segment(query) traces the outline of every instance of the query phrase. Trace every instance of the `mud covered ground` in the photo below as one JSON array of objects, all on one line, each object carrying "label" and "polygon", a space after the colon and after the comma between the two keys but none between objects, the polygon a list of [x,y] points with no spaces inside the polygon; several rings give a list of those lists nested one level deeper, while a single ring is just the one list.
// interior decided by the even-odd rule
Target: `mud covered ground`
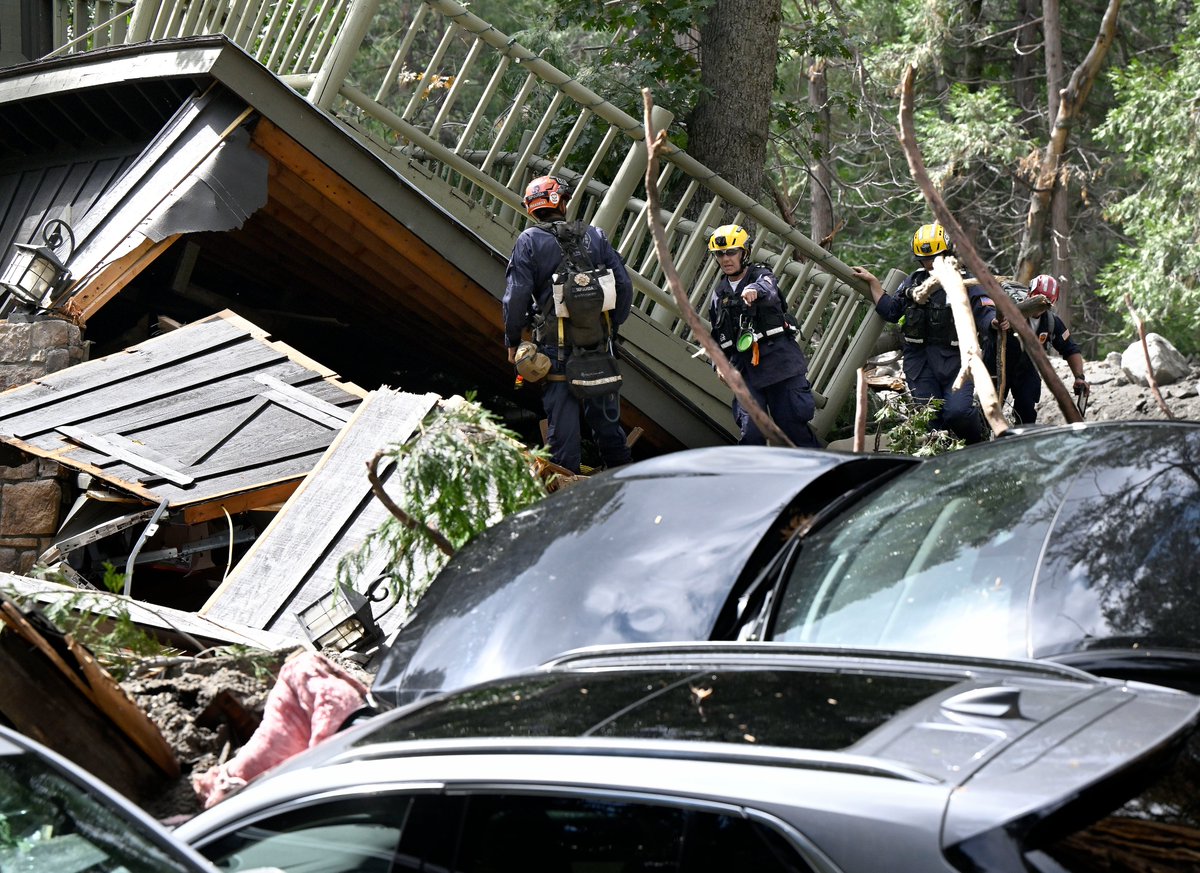
[{"label": "mud covered ground", "polygon": [[[191,785],[191,777],[227,760],[247,741],[260,720],[280,668],[292,651],[280,651],[197,658],[179,658],[148,662],[120,684],[157,725],[178,758],[183,775],[176,781],[165,786],[159,795],[141,804],[151,815],[170,824],[177,823],[201,811],[201,804]],[[368,684],[371,677],[353,663],[330,655],[332,659]]]},{"label": "mud covered ground", "polygon": [[[1154,419],[1163,420],[1168,417],[1159,405],[1150,388],[1130,381],[1119,366],[1111,362],[1085,362],[1085,377],[1091,386],[1091,392],[1085,415],[1086,421],[1105,421]],[[1160,386],[1159,390],[1166,406],[1177,419],[1200,421],[1200,367],[1193,363],[1189,377],[1172,384]],[[1064,422],[1062,414],[1049,390],[1044,387],[1038,407],[1038,424],[1060,424]],[[1050,360],[1069,391],[1072,382],[1069,368],[1064,360],[1053,355]]]}]

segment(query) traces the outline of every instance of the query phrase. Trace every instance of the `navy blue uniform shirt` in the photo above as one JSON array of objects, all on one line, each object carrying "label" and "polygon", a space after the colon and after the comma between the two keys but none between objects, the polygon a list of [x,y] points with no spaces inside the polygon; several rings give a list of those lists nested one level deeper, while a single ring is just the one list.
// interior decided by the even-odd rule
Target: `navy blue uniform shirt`
[{"label": "navy blue uniform shirt", "polygon": [[[808,362],[793,337],[784,333],[759,341],[759,364],[755,366],[752,360],[752,351],[740,352],[730,348],[726,353],[731,363],[751,387],[760,388],[775,384],[792,377],[806,375]],[[724,275],[718,281],[712,293],[709,304],[709,322],[715,326],[720,315],[722,297],[733,295],[739,297],[748,288],[755,288],[758,294],[753,308],[763,311],[767,310],[783,315],[783,302],[778,291],[776,278],[765,264],[751,264],[735,289]],[[735,313],[743,308],[743,304],[733,308]]]},{"label": "navy blue uniform shirt", "polygon": [[[502,304],[506,348],[520,345],[523,330],[531,325],[536,314],[546,314],[552,318],[554,313],[552,279],[562,259],[561,247],[554,235],[541,226],[533,226],[522,232],[515,243],[506,273],[506,286]],[[621,325],[628,316],[632,303],[632,283],[620,257],[610,244],[602,230],[593,226],[587,226],[583,244],[595,268],[606,267],[612,271],[616,284],[616,304],[610,315],[614,325]],[[545,345],[557,347],[557,332],[549,331]]]},{"label": "navy blue uniform shirt", "polygon": [[[910,305],[915,306],[908,293],[908,289],[920,286],[930,275],[928,271],[920,269],[909,274],[893,294],[884,294],[876,305],[875,310],[886,322],[897,323],[902,318]],[[994,303],[979,284],[966,287],[977,329],[981,333],[989,329],[996,313]],[[939,306],[948,306],[946,291],[939,286],[929,297],[926,305]]]}]

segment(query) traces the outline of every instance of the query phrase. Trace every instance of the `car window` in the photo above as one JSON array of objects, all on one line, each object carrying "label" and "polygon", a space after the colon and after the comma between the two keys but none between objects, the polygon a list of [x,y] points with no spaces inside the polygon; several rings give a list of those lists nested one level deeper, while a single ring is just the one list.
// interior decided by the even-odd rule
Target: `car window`
[{"label": "car window", "polygon": [[385,873],[404,869],[446,870],[454,837],[454,824],[457,818],[445,797],[390,792],[363,796],[327,799],[277,813],[266,812],[216,840],[198,846],[199,851],[224,871],[247,871],[265,868],[293,873]]},{"label": "car window", "polygon": [[1039,574],[1031,620],[1034,657],[1043,657],[1082,648],[1111,648],[1128,646],[1194,649],[1200,620],[1194,594],[1200,571],[1200,432],[1187,436],[1164,432],[1158,440],[1144,440],[1136,452],[1125,452],[1121,446],[1106,447],[1078,478],[1062,507]]},{"label": "car window", "polygon": [[783,835],[763,823],[734,815],[669,805],[617,799],[538,794],[407,795],[393,792],[354,798],[339,797],[276,814],[267,814],[198,849],[224,871],[246,871],[264,868],[292,873],[377,873],[417,870],[429,873],[727,873],[738,869],[766,873],[813,873],[807,861]]},{"label": "car window", "polygon": [[782,590],[772,639],[801,643],[1004,656],[1025,651],[1025,609],[1046,536],[1073,473],[1083,460],[1067,439],[1044,445],[1032,460],[1024,443],[996,447],[994,451],[927,463],[892,482],[825,527],[807,537]]},{"label": "car window", "polygon": [[0,756],[0,871],[19,871],[23,873],[176,873],[193,869],[174,859],[133,821],[76,782],[53,769],[32,754]]},{"label": "car window", "polygon": [[799,680],[793,671],[768,668],[707,670],[649,667],[619,671],[546,674],[500,680],[434,700],[418,708],[387,715],[356,738],[357,746],[413,740],[479,737],[599,737],[697,741],[826,750],[847,749],[904,710],[950,687],[955,681],[942,676],[874,676],[848,672],[832,674],[811,671]]},{"label": "car window", "polygon": [[1031,435],[989,445],[987,452],[962,452],[927,462],[893,481],[808,536],[782,584],[770,638],[797,643],[1001,657],[1042,657],[1132,645],[1191,649],[1199,616],[1191,593],[1200,570],[1200,428],[1096,428]]},{"label": "car window", "polygon": [[758,873],[811,873],[811,867],[780,834],[763,825],[738,816],[665,805],[586,797],[498,794],[469,797],[457,873],[689,873],[728,873],[737,869]]}]

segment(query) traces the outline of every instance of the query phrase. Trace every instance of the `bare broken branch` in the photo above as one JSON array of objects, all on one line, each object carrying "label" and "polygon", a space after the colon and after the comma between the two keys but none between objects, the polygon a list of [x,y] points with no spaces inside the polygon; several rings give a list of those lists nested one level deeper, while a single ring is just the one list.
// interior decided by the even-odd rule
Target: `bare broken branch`
[{"label": "bare broken branch", "polygon": [[679,311],[692,333],[699,341],[723,380],[732,390],[740,405],[752,419],[769,444],[791,447],[795,447],[793,443],[751,395],[741,375],[730,363],[692,306],[676,270],[665,236],[665,231],[658,218],[660,207],[657,184],[659,150],[666,139],[665,130],[655,133],[651,118],[653,99],[649,89],[643,89],[644,121],[648,159],[645,180],[648,207],[646,211],[648,224],[654,240],[656,254]]},{"label": "bare broken branch", "polygon": [[378,474],[378,464],[384,453],[383,449],[379,451],[367,462],[368,476],[372,491],[375,495],[384,505],[402,524],[411,529],[421,528],[445,555],[452,556],[455,552],[454,547],[442,534],[420,520],[415,519],[398,506],[385,491]]},{"label": "bare broken branch", "polygon": [[868,408],[868,384],[864,368],[860,367],[857,372],[856,410],[852,451],[858,453],[865,451],[865,438]]},{"label": "bare broken branch", "polygon": [[1067,423],[1082,422],[1082,417],[1070,397],[1066,388],[1058,378],[1045,351],[1034,335],[1026,319],[984,264],[958,222],[934,187],[926,169],[915,135],[912,117],[914,67],[910,65],[906,69],[902,82],[900,108],[900,142],[909,164],[911,174],[937,219],[951,236],[957,252],[993,300],[998,312],[1021,339],[1040,376],[1056,399]]},{"label": "bare broken branch", "polygon": [[1136,325],[1146,365],[1147,375],[1147,382],[1157,403],[1168,419],[1176,419],[1174,415],[1167,405],[1159,390],[1154,374],[1147,342],[1146,333],[1143,322],[1134,306],[1130,295],[1126,292],[1124,299]]}]

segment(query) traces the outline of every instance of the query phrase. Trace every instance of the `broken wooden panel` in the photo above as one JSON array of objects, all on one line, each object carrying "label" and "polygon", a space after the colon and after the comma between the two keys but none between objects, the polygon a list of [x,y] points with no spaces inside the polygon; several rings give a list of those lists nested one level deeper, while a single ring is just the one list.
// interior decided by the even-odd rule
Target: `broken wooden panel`
[{"label": "broken wooden panel", "polygon": [[37,610],[23,610],[6,596],[0,594],[0,617],[5,631],[0,634],[0,709],[9,723],[80,764],[135,800],[158,788],[164,780],[178,778],[180,771],[177,758],[157,727],[85,648],[50,624]]},{"label": "broken wooden panel", "polygon": [[[169,507],[193,507],[261,492],[268,503],[280,500],[279,490],[268,487],[302,479],[315,465],[365,394],[355,385],[338,381],[336,375],[283,344],[271,342],[258,327],[227,311],[154,338],[119,353],[72,367],[0,394],[0,440],[101,479],[110,486],[155,504],[166,500]],[[240,499],[239,509],[253,508]]]},{"label": "broken wooden panel", "polygon": [[[407,440],[438,401],[436,394],[412,395],[384,388],[371,393],[311,473],[201,610],[206,618],[266,629],[304,642],[308,638],[296,614],[335,589],[337,565],[343,556],[359,548],[367,536],[385,520],[388,511],[372,493],[365,465],[381,449]],[[396,628],[404,617],[393,611],[379,624],[384,632]],[[358,587],[365,590],[373,575],[367,572]]]},{"label": "broken wooden panel", "polygon": [[77,222],[75,233],[78,245],[69,262],[78,281],[49,306],[67,306],[81,324],[85,322],[135,275],[157,257],[183,232],[236,229],[266,201],[266,160],[248,147],[250,135],[239,127],[253,111],[234,96],[214,88],[186,101],[129,168]]},{"label": "broken wooden panel", "polygon": [[264,630],[216,620],[187,611],[141,601],[91,589],[86,590],[50,581],[4,573],[0,573],[0,591],[44,604],[69,599],[75,610],[116,617],[123,612],[127,613],[131,622],[165,644],[181,650],[196,653],[213,646],[236,645],[272,651],[294,648],[297,642],[294,638]]}]

